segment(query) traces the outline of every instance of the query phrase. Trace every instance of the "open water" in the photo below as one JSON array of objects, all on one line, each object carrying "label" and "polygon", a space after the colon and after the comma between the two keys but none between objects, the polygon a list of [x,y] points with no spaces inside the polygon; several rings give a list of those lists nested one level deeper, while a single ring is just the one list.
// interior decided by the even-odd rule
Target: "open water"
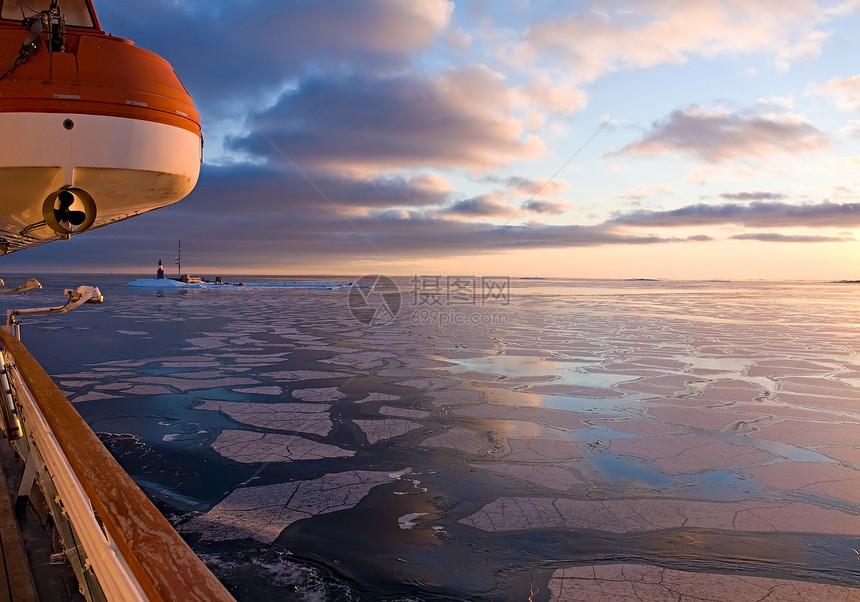
[{"label": "open water", "polygon": [[600,281],[424,276],[413,278],[224,278],[246,286],[167,289],[127,287],[134,275],[55,275],[41,278],[44,290],[0,298],[1,308],[62,305],[64,287],[99,285],[106,301],[64,314],[23,318],[22,339],[125,468],[239,600],[553,600],[655,598],[711,587],[738,601],[754,590],[789,599],[808,588],[812,597],[859,599],[860,535],[860,286],[826,283]]}]

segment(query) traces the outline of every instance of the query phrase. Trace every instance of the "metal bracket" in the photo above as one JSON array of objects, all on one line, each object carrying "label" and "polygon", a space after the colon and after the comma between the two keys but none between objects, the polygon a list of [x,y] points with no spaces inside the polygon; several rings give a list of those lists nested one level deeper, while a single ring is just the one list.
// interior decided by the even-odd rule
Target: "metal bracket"
[{"label": "metal bracket", "polygon": [[27,502],[35,480],[37,459],[32,453],[25,464],[25,468],[15,502],[16,506],[23,506]]},{"label": "metal bracket", "polygon": [[17,316],[28,315],[52,313],[65,313],[80,306],[85,303],[92,303],[97,304],[102,303],[104,299],[98,287],[82,285],[73,290],[68,288],[64,292],[69,298],[67,302],[63,305],[58,307],[48,307],[21,309],[12,309],[7,311],[7,326],[15,325]]},{"label": "metal bracket", "polygon": [[[37,289],[41,289],[42,287],[41,283],[37,279],[33,278],[29,278],[26,283],[15,288],[6,288],[0,289],[0,294],[18,293],[22,293],[31,290]],[[5,284],[2,278],[0,278],[0,285]]]}]

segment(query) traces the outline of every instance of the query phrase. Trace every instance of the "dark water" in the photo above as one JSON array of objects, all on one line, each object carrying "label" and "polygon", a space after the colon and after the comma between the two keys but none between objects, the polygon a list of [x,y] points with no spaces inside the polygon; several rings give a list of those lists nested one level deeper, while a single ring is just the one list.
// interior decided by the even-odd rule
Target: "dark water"
[{"label": "dark water", "polygon": [[[98,284],[106,301],[65,314],[23,319],[22,339],[135,480],[239,599],[360,600],[562,599],[550,583],[557,570],[581,565],[626,562],[707,573],[765,576],[856,587],[860,578],[860,394],[860,307],[855,286],[823,283],[712,283],[412,278],[396,279],[398,298],[348,288],[351,279],[229,278],[249,286],[175,290],[127,287],[131,275],[41,277],[45,290],[2,298],[3,308],[62,304],[62,288]],[[323,282],[340,286],[280,286]]]}]

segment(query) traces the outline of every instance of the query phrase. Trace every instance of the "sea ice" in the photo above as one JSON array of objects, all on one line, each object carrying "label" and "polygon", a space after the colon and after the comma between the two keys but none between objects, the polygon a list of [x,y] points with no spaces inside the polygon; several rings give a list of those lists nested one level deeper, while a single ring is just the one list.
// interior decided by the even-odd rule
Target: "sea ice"
[{"label": "sea ice", "polygon": [[356,471],[328,474],[310,481],[299,481],[255,487],[238,488],[210,510],[179,527],[179,532],[196,533],[204,540],[220,541],[251,538],[267,544],[272,543],[287,526],[299,520],[351,508],[364,498],[373,487],[392,481],[399,477],[383,471]]},{"label": "sea ice", "polygon": [[118,396],[105,393],[94,391],[90,391],[90,392],[79,395],[70,400],[75,403],[94,401],[98,401],[112,399],[121,399]]},{"label": "sea ice", "polygon": [[860,535],[860,516],[817,506],[803,502],[747,500],[732,502],[710,502],[669,499],[642,499],[594,501],[563,498],[505,497],[491,502],[475,513],[460,520],[461,523],[487,531],[507,531],[551,528],[580,529],[624,533],[677,528],[712,529],[758,532],[814,532],[856,536]]},{"label": "sea ice", "polygon": [[430,413],[424,410],[386,406],[381,406],[378,411],[382,415],[416,419],[426,418],[430,416]]},{"label": "sea ice", "polygon": [[325,387],[323,388],[311,388],[299,389],[292,391],[291,395],[295,398],[307,402],[313,402],[317,403],[324,402],[336,402],[348,396],[341,392],[335,387]]},{"label": "sea ice", "polygon": [[283,394],[283,389],[278,386],[261,386],[259,387],[247,387],[233,388],[233,392],[262,395],[277,396]]},{"label": "sea ice", "polygon": [[204,410],[221,411],[234,420],[244,424],[277,430],[303,432],[323,436],[327,435],[333,426],[332,422],[329,416],[329,405],[312,405],[300,403],[264,403],[228,402],[213,400],[207,400],[196,409]]},{"label": "sea ice", "polygon": [[205,336],[207,337],[196,337],[187,339],[186,342],[193,346],[187,349],[218,349],[227,346],[227,342],[223,339],[226,337]]},{"label": "sea ice", "polygon": [[398,518],[398,524],[401,529],[408,530],[413,528],[416,526],[415,519],[419,518],[428,514],[429,513],[423,512],[418,513],[410,513],[402,516]]},{"label": "sea ice", "polygon": [[675,436],[640,437],[612,440],[609,447],[610,452],[622,455],[632,455],[648,460],[652,460],[657,468],[669,473],[698,472],[723,468],[736,468],[755,464],[772,460],[771,456],[752,447],[732,444],[710,437],[690,434]]},{"label": "sea ice", "polygon": [[860,511],[860,471],[826,463],[789,461],[770,463],[745,469],[756,481],[771,488],[788,492],[804,491],[815,492],[850,502],[857,505]]},{"label": "sea ice", "polygon": [[136,384],[120,391],[124,394],[152,396],[157,395],[163,395],[172,393],[172,391],[166,387],[157,385]]},{"label": "sea ice", "polygon": [[754,413],[739,411],[733,407],[729,410],[719,409],[680,408],[674,406],[654,405],[648,410],[649,414],[667,423],[711,431],[734,430],[739,424],[756,422],[766,417],[762,412]]},{"label": "sea ice", "polygon": [[226,430],[221,433],[212,445],[213,449],[223,456],[242,463],[287,462],[353,456],[355,452],[293,435],[286,435],[239,430]]},{"label": "sea ice", "polygon": [[340,378],[352,377],[352,374],[340,372],[329,372],[309,370],[294,370],[292,371],[284,371],[266,372],[258,375],[273,380],[285,382],[290,382],[308,380],[316,380]]},{"label": "sea ice", "polygon": [[520,462],[543,462],[566,461],[586,456],[586,451],[580,446],[582,442],[562,439],[528,438],[508,438],[507,443],[509,451],[503,455],[506,460]]},{"label": "sea ice", "polygon": [[393,419],[372,420],[352,420],[360,428],[367,438],[370,444],[374,444],[380,441],[390,439],[404,434],[409,431],[422,426],[421,424],[405,420]]},{"label": "sea ice", "polygon": [[486,404],[450,409],[452,415],[467,417],[503,420],[526,421],[546,424],[557,428],[574,429],[581,429],[587,426],[581,421],[587,416],[576,412],[537,407],[510,406]]},{"label": "sea ice", "polygon": [[395,395],[383,393],[375,392],[370,392],[364,397],[357,401],[356,403],[361,403],[381,401],[396,401],[402,398],[398,395]]},{"label": "sea ice", "polygon": [[509,477],[531,482],[541,487],[562,491],[567,491],[570,487],[583,482],[560,466],[531,463],[527,464],[514,464],[498,462],[490,463],[473,462],[471,466]]},{"label": "sea ice", "polygon": [[237,377],[225,377],[206,379],[177,378],[166,376],[151,376],[129,379],[132,382],[140,383],[148,385],[162,385],[176,389],[182,392],[197,390],[212,389],[222,387],[231,387],[243,385],[252,385],[259,384],[259,381],[254,379]]},{"label": "sea ice", "polygon": [[858,590],[854,588],[796,580],[788,580],[739,574],[711,573],[675,570],[658,566],[629,563],[618,563],[570,567],[556,570],[549,581],[550,602],[608,601],[663,601],[700,602],[731,599],[736,602],[758,602],[766,600],[778,600],[782,602],[807,602],[811,600],[826,600],[830,602],[851,602],[858,598]]},{"label": "sea ice", "polygon": [[426,439],[420,444],[422,447],[441,448],[449,448],[469,454],[479,456],[484,456],[496,450],[498,446],[492,442],[488,437],[479,432],[469,429],[461,427],[453,427],[441,434],[430,437]]}]

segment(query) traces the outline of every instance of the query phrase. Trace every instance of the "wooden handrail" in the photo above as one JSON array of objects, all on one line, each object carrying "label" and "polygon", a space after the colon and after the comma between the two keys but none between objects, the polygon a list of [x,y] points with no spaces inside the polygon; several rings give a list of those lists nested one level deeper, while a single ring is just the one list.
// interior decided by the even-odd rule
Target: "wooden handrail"
[{"label": "wooden handrail", "polygon": [[108,451],[80,415],[22,343],[4,329],[0,328],[0,339],[8,352],[17,371],[37,402],[42,413],[110,538],[114,542],[147,598],[154,601],[225,601],[234,599],[178,534]]}]

